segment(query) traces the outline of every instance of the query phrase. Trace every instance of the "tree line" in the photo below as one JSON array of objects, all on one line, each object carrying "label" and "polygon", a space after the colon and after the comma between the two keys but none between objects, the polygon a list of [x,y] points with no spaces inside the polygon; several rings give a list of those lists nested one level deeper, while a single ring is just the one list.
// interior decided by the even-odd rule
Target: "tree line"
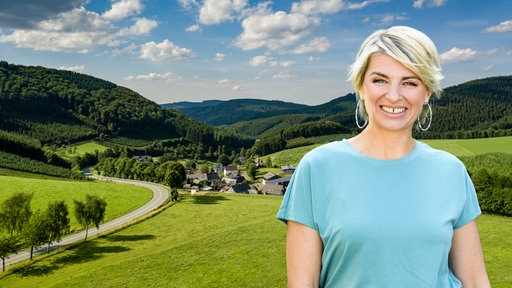
[{"label": "tree line", "polygon": [[[200,123],[173,110],[165,109],[131,90],[94,77],[78,73],[38,67],[15,65],[0,60],[0,130],[37,139],[42,146],[61,145],[92,139],[106,139],[124,136],[137,139],[141,138],[159,140],[183,138],[195,145],[202,144],[215,150],[220,146],[224,145],[228,151],[252,147],[254,139]],[[16,152],[29,153],[37,144],[20,147]],[[11,136],[0,135],[10,141]]]},{"label": "tree line", "polygon": [[486,213],[503,215],[508,216],[512,216],[512,155],[504,153],[488,153],[479,155],[460,157],[466,166],[475,186],[481,209]]},{"label": "tree line", "polygon": [[[31,201],[34,193],[25,193],[19,192],[14,194],[0,204],[0,259],[2,259],[2,270],[5,271],[5,261],[10,254],[18,253],[23,247],[30,247],[30,259],[32,261],[34,249],[46,244],[49,252],[50,245],[55,242],[59,242],[70,230],[70,221],[68,208],[66,204],[63,200],[59,201],[49,202],[45,211],[38,210],[32,213],[31,206]],[[84,226],[86,232],[84,241],[86,241],[89,227],[92,223],[98,228],[104,217],[107,204],[104,199],[94,195],[87,194],[85,201],[78,200],[74,200],[74,214],[79,224]]]},{"label": "tree line", "polygon": [[43,162],[0,151],[0,167],[6,168],[12,170],[26,172],[35,174],[39,174],[51,176],[72,179],[83,179],[84,176],[82,171],[79,168],[71,169],[53,165]]}]

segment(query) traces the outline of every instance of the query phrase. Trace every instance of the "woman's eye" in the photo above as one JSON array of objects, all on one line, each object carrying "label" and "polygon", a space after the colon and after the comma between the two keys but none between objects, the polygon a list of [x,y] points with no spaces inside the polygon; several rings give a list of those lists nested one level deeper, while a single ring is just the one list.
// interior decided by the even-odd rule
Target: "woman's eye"
[{"label": "woman's eye", "polygon": [[415,83],[413,82],[407,82],[403,83],[404,86],[408,86],[413,87],[419,86]]},{"label": "woman's eye", "polygon": [[384,84],[387,82],[385,80],[381,79],[375,79],[374,78],[373,83],[380,84]]}]

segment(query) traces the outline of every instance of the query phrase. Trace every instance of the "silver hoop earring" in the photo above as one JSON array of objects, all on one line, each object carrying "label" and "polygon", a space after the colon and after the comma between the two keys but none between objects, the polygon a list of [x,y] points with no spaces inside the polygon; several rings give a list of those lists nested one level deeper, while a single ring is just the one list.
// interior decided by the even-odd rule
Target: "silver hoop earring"
[{"label": "silver hoop earring", "polygon": [[420,116],[418,116],[418,129],[422,131],[426,131],[430,128],[432,121],[432,110],[431,105],[427,102],[428,109],[429,109],[427,114],[426,119],[428,118],[428,123],[427,127],[422,127]]},{"label": "silver hoop earring", "polygon": [[368,122],[368,119],[365,119],[365,121],[363,125],[360,125],[359,122],[359,111],[360,107],[361,99],[359,99],[356,106],[355,114],[355,118],[356,124],[359,129],[362,129],[367,126]]}]

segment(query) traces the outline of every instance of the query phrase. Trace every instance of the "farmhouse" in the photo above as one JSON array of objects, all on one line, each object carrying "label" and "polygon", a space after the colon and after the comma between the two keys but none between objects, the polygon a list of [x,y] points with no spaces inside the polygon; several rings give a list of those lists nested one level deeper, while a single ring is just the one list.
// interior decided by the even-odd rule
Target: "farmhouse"
[{"label": "farmhouse", "polygon": [[269,172],[267,173],[262,176],[263,180],[262,179],[263,184],[266,184],[268,181],[277,179],[280,177],[276,175],[273,173]]},{"label": "farmhouse", "polygon": [[234,165],[230,165],[225,167],[224,168],[224,175],[226,176],[236,174],[234,175],[238,174],[238,166]]},{"label": "farmhouse", "polygon": [[285,192],[287,187],[288,186],[291,179],[290,175],[289,177],[284,177],[270,180],[266,182],[262,190],[263,195],[264,194],[277,195],[284,195]]},{"label": "farmhouse", "polygon": [[288,175],[292,175],[294,172],[296,167],[292,166],[281,166],[281,170],[284,174]]}]

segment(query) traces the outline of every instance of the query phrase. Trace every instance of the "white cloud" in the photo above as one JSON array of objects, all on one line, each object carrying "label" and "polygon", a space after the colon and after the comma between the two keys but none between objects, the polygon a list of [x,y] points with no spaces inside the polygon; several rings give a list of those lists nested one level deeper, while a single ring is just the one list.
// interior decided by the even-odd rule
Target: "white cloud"
[{"label": "white cloud", "polygon": [[77,65],[73,66],[62,66],[58,69],[60,70],[64,70],[76,72],[81,73],[83,73],[85,69],[84,65]]},{"label": "white cloud", "polygon": [[449,0],[415,0],[413,4],[413,7],[416,8],[423,8],[423,5],[426,3],[428,7],[440,7],[445,5],[448,1]]},{"label": "white cloud", "polygon": [[120,36],[133,35],[147,35],[152,29],[157,27],[159,25],[156,21],[145,18],[138,18],[134,24],[131,27],[127,28],[121,29],[119,33]]},{"label": "white cloud", "polygon": [[121,55],[125,53],[131,55],[137,55],[138,46],[136,44],[132,43],[130,45],[123,47],[120,49],[116,49],[112,50],[111,55],[113,56],[117,56]]},{"label": "white cloud", "polygon": [[215,58],[214,56],[214,60],[218,61],[222,61],[224,60],[226,55],[221,53],[216,53]]},{"label": "white cloud", "polygon": [[474,61],[484,56],[490,56],[496,54],[497,49],[493,49],[488,51],[477,51],[470,48],[464,49],[460,49],[455,47],[450,50],[440,55],[440,58],[443,63],[450,63],[469,62]]},{"label": "white cloud", "polygon": [[113,3],[111,9],[105,12],[103,15],[104,18],[111,21],[117,21],[125,18],[130,16],[137,15],[141,13],[144,7],[140,2],[140,0],[122,0],[117,2]]},{"label": "white cloud", "polygon": [[0,43],[5,42],[13,42],[17,47],[30,48],[36,50],[59,51],[85,53],[96,47],[104,45],[111,46],[118,46],[120,43],[112,33],[113,28],[109,22],[96,13],[87,11],[83,7],[67,12],[61,13],[58,17],[40,22],[36,29],[26,30],[21,29],[15,30],[10,35],[0,35]]},{"label": "white cloud", "polygon": [[413,7],[416,8],[422,8],[423,4],[424,4],[425,0],[415,0],[413,4]]},{"label": "white cloud", "polygon": [[230,80],[228,79],[221,79],[223,80],[219,80],[218,83],[218,84],[222,85],[229,84],[230,82]]},{"label": "white cloud", "polygon": [[132,80],[150,81],[159,80],[163,80],[167,81],[181,79],[181,77],[177,77],[174,73],[170,72],[162,73],[155,73],[153,72],[148,74],[142,75],[128,76],[123,79],[131,81]]},{"label": "white cloud", "polygon": [[302,0],[304,1],[294,3],[292,4],[291,13],[299,13],[307,15],[314,14],[333,14],[337,13],[341,10],[354,10],[361,9],[370,4],[378,1],[365,1],[358,3],[348,3],[343,0]]},{"label": "white cloud", "polygon": [[471,61],[475,59],[476,59],[477,52],[474,50],[470,48],[464,49],[460,49],[455,47],[451,49],[451,50],[441,54],[440,56],[441,60],[445,63],[449,63],[464,62]]},{"label": "white cloud", "polygon": [[484,66],[482,69],[482,71],[489,71],[493,69],[495,67],[492,65],[486,65],[488,66]]},{"label": "white cloud", "polygon": [[316,62],[320,60],[320,58],[318,57],[309,56],[307,59],[308,62]]},{"label": "white cloud", "polygon": [[[203,24],[208,25],[217,24],[221,23],[225,21],[231,21],[237,17],[243,10],[247,5],[247,0],[204,0],[203,5],[199,11],[199,16],[198,21]],[[191,2],[189,1],[183,1],[186,2]]]},{"label": "white cloud", "polygon": [[303,54],[315,52],[325,52],[329,50],[331,46],[331,45],[327,38],[323,37],[317,37],[310,42],[308,43],[302,44],[293,50],[292,54]]},{"label": "white cloud", "polygon": [[190,32],[202,31],[201,30],[201,29],[199,25],[197,24],[193,25],[192,25],[186,28],[185,31]]},{"label": "white cloud", "polygon": [[272,58],[268,56],[262,55],[261,55],[253,57],[249,62],[249,65],[253,67],[258,67],[266,63],[271,60],[272,60]]},{"label": "white cloud", "polygon": [[[87,53],[96,48],[102,46],[114,47],[120,46],[123,41],[122,36],[139,35],[147,34],[159,24],[155,21],[144,18],[134,19],[135,23],[131,27],[119,28],[114,25],[112,21],[117,21],[140,13],[144,7],[139,0],[122,0],[113,3],[110,10],[101,15],[95,12],[88,11],[82,6],[69,11],[63,12],[55,16],[39,22],[26,29],[15,29],[9,34],[5,34],[0,31],[0,43],[5,43],[10,42],[19,47],[47,51],[62,52]],[[122,49],[117,49],[115,53],[122,51]]]},{"label": "white cloud", "polygon": [[277,60],[276,65],[282,67],[286,67],[284,68],[289,67],[295,65],[296,63],[295,61],[287,60],[283,61],[278,61]]},{"label": "white cloud", "polygon": [[274,79],[282,80],[286,80],[295,78],[295,75],[284,72],[280,71],[282,72],[280,72],[272,77]]},{"label": "white cloud", "polygon": [[316,28],[320,25],[320,19],[315,17],[308,17],[302,14],[293,13],[292,15],[281,11],[275,13],[267,14],[255,13],[242,21],[243,32],[237,38],[233,45],[244,50],[251,50],[261,48],[265,48],[271,50],[278,50],[290,45],[294,44],[308,35]]},{"label": "white cloud", "polygon": [[195,57],[195,53],[191,50],[187,48],[183,48],[176,45],[172,42],[166,39],[160,43],[156,43],[152,41],[146,43],[142,45],[140,53],[140,57],[144,59],[149,59],[155,62],[161,61],[172,60],[176,60]]},{"label": "white cloud", "polygon": [[[375,23],[373,23],[373,25],[378,26],[388,26],[392,25],[395,21],[408,20],[408,18],[402,15],[383,15],[376,19],[375,18]],[[373,21],[370,17],[366,17],[361,21],[364,23],[369,23]]]},{"label": "white cloud", "polygon": [[289,67],[296,64],[296,62],[291,60],[286,60],[280,61],[274,60],[274,58],[269,56],[261,55],[260,56],[256,56],[251,59],[248,64],[252,67],[259,67],[263,65],[267,64],[272,67]]},{"label": "white cloud", "polygon": [[32,29],[38,25],[42,21],[55,17],[61,13],[70,11],[83,5],[88,0],[53,0],[49,1],[41,0],[18,0],[12,1],[4,0],[0,2],[0,26],[4,28],[23,29]]},{"label": "white cloud", "polygon": [[182,7],[186,8],[190,8],[194,6],[198,6],[198,4],[196,0],[178,0],[178,2]]},{"label": "white cloud", "polygon": [[498,25],[486,28],[484,31],[490,33],[501,32],[505,32],[512,31],[512,20],[510,20],[502,22]]}]

